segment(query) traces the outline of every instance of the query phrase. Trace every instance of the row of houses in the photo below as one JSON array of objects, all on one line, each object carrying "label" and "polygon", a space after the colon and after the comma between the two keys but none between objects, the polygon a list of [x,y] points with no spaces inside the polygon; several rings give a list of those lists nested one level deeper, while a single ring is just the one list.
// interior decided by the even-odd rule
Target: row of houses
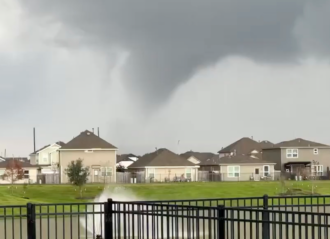
[{"label": "row of houses", "polygon": [[[150,154],[146,154],[136,161],[136,157],[129,165],[129,160],[124,161],[127,166],[122,165],[130,174],[144,173],[145,177],[151,181],[176,181],[179,176],[182,180],[217,181],[277,180],[282,175],[289,177],[307,178],[310,177],[327,178],[330,165],[330,146],[323,144],[299,138],[275,144],[267,140],[261,141],[257,141],[252,138],[244,137],[223,148],[216,153],[191,151],[178,155],[166,149],[160,149]],[[122,161],[122,157],[118,159],[119,165]]]},{"label": "row of houses", "polygon": [[[189,151],[179,155],[165,148],[157,149],[140,157],[132,154],[117,154],[118,148],[103,139],[89,130],[85,130],[68,142],[59,141],[45,146],[31,153],[29,158],[23,158],[15,159],[20,161],[24,170],[24,179],[17,183],[68,183],[68,179],[65,173],[65,169],[72,160],[83,159],[83,163],[90,168],[89,183],[111,183],[168,182],[193,181],[223,181],[274,180],[278,179],[281,173],[302,176],[317,176],[322,177],[328,174],[330,163],[330,146],[323,144],[306,140],[300,138],[275,144],[268,141],[257,141],[252,138],[244,137],[229,145],[220,149],[217,153]],[[12,158],[0,158],[0,176],[4,173],[7,163]],[[0,183],[6,183],[1,178]]]}]

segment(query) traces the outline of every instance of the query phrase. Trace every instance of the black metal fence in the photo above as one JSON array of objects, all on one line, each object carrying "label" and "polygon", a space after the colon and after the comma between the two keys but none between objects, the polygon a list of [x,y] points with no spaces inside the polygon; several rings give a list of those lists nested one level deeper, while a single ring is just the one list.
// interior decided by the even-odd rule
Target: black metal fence
[{"label": "black metal fence", "polygon": [[329,232],[330,212],[330,196],[269,197],[266,195],[262,197],[188,200],[119,202],[110,200],[103,203],[74,203],[52,204],[29,204],[22,206],[0,206],[0,239],[60,239],[101,238],[105,239],[124,238],[132,238],[151,239],[162,238],[177,239],[182,238],[251,239],[258,238],[262,239],[309,238],[330,238]]}]

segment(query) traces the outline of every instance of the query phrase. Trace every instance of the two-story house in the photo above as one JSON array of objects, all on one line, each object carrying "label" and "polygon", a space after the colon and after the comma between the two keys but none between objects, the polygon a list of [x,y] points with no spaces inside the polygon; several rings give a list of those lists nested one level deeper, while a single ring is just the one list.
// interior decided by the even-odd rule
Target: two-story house
[{"label": "two-story house", "polygon": [[295,174],[299,174],[303,170],[308,169],[312,175],[316,175],[323,176],[330,166],[330,146],[324,144],[306,140],[301,138],[297,138],[289,141],[284,141],[277,144],[271,147],[263,149],[263,158],[269,161],[276,163],[275,170],[281,170],[279,171]]},{"label": "two-story house", "polygon": [[41,173],[54,173],[56,168],[57,171],[57,166],[59,162],[59,152],[58,150],[66,144],[58,140],[58,142],[51,144],[45,146],[34,152],[30,154],[30,163],[33,165],[39,165],[41,169]]},{"label": "two-story house", "polygon": [[66,169],[71,162],[79,159],[83,160],[83,165],[90,168],[90,174],[88,182],[93,182],[112,183],[116,182],[116,160],[117,150],[118,150],[115,146],[96,135],[92,132],[86,129],[58,150],[59,152],[60,180],[61,183],[68,183],[69,180],[65,172]]}]

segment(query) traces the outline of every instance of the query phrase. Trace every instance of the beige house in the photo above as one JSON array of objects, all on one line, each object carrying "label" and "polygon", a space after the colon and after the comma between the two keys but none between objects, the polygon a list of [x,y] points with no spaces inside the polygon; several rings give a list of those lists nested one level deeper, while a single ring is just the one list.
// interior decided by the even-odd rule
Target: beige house
[{"label": "beige house", "polygon": [[0,160],[0,184],[7,184],[11,183],[10,179],[1,177],[6,173],[6,168],[8,164],[9,164],[11,160],[18,160],[21,166],[24,171],[24,174],[23,179],[15,181],[16,184],[33,183],[37,183],[38,166],[30,164],[30,161],[26,158],[1,158],[5,160]]},{"label": "beige house", "polygon": [[330,146],[323,144],[298,138],[293,140],[281,142],[269,148],[263,149],[263,158],[269,161],[276,163],[275,169],[284,172],[291,174],[298,175],[302,175],[306,169],[312,176],[327,176],[329,171],[330,163]]},{"label": "beige house", "polygon": [[78,159],[82,159],[84,166],[88,166],[90,170],[89,182],[94,183],[100,182],[105,183],[109,183],[116,182],[116,160],[117,148],[103,139],[93,133],[93,132],[86,130],[70,141],[58,150],[59,152],[60,180],[61,183],[68,183],[68,179],[65,173],[65,170],[70,163]]},{"label": "beige house", "polygon": [[142,182],[163,182],[186,181],[198,181],[198,170],[199,166],[178,155],[167,149],[159,149],[154,152],[144,155],[135,162],[128,167],[129,171],[136,174],[136,177]]},{"label": "beige house", "polygon": [[[218,174],[218,181],[249,181],[270,180],[274,180],[277,176],[274,167],[275,163],[267,161],[260,159],[253,155],[246,155],[226,156],[216,155],[211,159],[201,163],[200,166],[203,167],[203,165],[207,166],[208,168],[212,168],[213,178],[216,175],[213,174]],[[207,176],[200,174],[200,177],[207,177],[210,172],[205,170],[204,172]],[[204,171],[199,172],[201,173]]]}]

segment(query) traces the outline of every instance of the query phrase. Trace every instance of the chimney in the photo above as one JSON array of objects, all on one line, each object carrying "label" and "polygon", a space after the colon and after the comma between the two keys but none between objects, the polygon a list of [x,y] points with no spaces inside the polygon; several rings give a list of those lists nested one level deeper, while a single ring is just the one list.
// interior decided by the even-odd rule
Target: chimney
[{"label": "chimney", "polygon": [[251,139],[253,139],[253,136],[251,136]]},{"label": "chimney", "polygon": [[236,156],[236,149],[234,149],[234,156]]},{"label": "chimney", "polygon": [[97,134],[99,138],[99,126],[97,129]]},{"label": "chimney", "polygon": [[92,132],[94,133],[94,128],[92,128]]},{"label": "chimney", "polygon": [[6,156],[6,148],[4,151],[4,159]]},{"label": "chimney", "polygon": [[34,148],[33,152],[37,151],[36,150],[36,145],[35,132],[35,126],[33,129],[33,148],[34,146],[33,150]]}]

